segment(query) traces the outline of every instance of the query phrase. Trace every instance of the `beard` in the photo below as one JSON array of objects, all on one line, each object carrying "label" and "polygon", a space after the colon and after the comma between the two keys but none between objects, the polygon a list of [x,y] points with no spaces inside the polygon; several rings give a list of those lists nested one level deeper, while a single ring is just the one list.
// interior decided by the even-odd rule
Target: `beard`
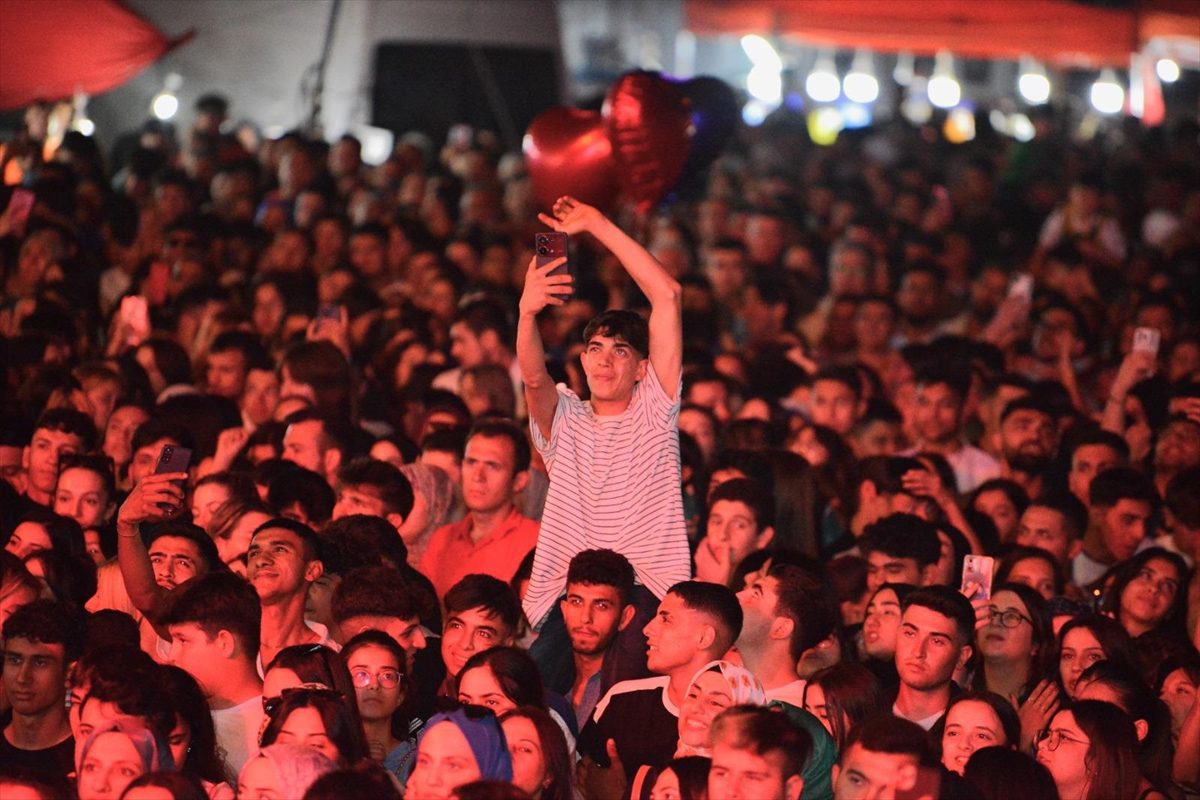
[{"label": "beard", "polygon": [[1015,452],[1005,454],[1005,459],[1013,470],[1029,474],[1035,474],[1043,472],[1050,466],[1052,459],[1050,453],[1043,451],[1035,451],[1020,449]]}]

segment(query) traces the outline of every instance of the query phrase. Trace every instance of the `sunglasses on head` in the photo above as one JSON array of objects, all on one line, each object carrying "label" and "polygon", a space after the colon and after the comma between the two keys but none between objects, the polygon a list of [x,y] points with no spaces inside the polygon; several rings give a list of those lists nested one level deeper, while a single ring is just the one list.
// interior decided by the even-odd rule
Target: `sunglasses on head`
[{"label": "sunglasses on head", "polygon": [[326,695],[344,701],[342,694],[320,682],[308,682],[300,685],[282,690],[281,694],[272,698],[263,697],[263,709],[265,714],[273,718],[285,699],[297,694],[302,693],[312,696]]}]

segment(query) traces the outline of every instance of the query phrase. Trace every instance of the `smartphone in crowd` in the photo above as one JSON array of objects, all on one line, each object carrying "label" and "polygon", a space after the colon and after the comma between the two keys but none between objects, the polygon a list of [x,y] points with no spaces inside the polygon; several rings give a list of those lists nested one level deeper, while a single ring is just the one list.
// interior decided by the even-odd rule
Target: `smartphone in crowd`
[{"label": "smartphone in crowd", "polygon": [[[536,266],[540,268],[557,259],[567,257],[568,236],[564,233],[558,232],[535,233],[535,250]],[[568,264],[564,263],[550,272],[551,275],[569,274]]]},{"label": "smartphone in crowd", "polygon": [[12,231],[18,239],[25,237],[28,221],[35,202],[35,194],[32,190],[18,186],[13,191],[9,201],[8,212],[10,216]]},{"label": "smartphone in crowd", "polygon": [[[192,455],[191,449],[169,444],[165,444],[161,451],[154,472],[158,474],[180,473],[188,471]],[[166,504],[159,504],[164,511],[172,511],[172,506]],[[182,489],[185,482],[180,480],[171,482]]]},{"label": "smartphone in crowd", "polygon": [[1150,354],[1150,356],[1156,358],[1158,353],[1161,337],[1160,331],[1154,328],[1140,327],[1135,329],[1133,337],[1132,348],[1132,352],[1145,352]]},{"label": "smartphone in crowd", "polygon": [[987,600],[991,598],[994,569],[994,559],[988,556],[966,555],[963,564],[961,591],[965,594],[969,587],[973,588],[972,594],[966,596],[971,600]]}]

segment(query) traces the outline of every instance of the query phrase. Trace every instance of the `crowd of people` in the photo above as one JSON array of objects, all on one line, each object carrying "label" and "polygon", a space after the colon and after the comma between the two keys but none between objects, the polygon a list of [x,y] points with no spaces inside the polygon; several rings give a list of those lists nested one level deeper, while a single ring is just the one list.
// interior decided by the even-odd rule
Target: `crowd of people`
[{"label": "crowd of people", "polygon": [[[881,798],[1080,800],[1179,800],[1200,793],[1200,582],[1192,579],[1200,542],[1200,130],[1187,120],[1149,131],[1121,123],[1083,140],[1052,111],[1036,114],[1034,139],[1020,144],[980,127],[974,142],[951,146],[932,124],[882,123],[818,148],[787,112],[740,132],[722,156],[650,212],[595,207],[568,196],[541,210],[520,160],[487,131],[456,128],[444,146],[408,133],[381,166],[366,166],[353,136],[329,143],[296,131],[270,141],[228,126],[225,100],[207,95],[184,132],[149,122],[107,154],[78,132],[47,141],[48,106],[34,105],[0,163],[0,362],[0,634],[3,640],[0,796],[57,800],[319,800],[344,797],[575,800],[771,800]],[[568,234],[566,259],[534,252],[535,232]]]}]

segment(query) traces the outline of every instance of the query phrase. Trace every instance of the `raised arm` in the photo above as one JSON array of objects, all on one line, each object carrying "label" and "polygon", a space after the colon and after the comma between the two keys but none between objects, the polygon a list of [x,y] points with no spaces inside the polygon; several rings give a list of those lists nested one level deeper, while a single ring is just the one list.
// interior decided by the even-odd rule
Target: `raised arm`
[{"label": "raised arm", "polygon": [[552,275],[548,273],[567,262],[565,258],[552,261],[542,268],[536,266],[536,257],[530,261],[519,306],[516,346],[518,362],[522,376],[529,415],[545,438],[549,439],[557,402],[557,394],[553,380],[546,369],[544,347],[537,325],[537,316],[547,305],[562,305],[570,294],[572,278],[569,274]]},{"label": "raised arm", "polygon": [[557,231],[573,234],[587,231],[613,253],[651,303],[649,358],[655,373],[664,390],[673,397],[678,392],[682,358],[681,286],[649,252],[596,209],[569,197],[562,197],[555,203],[553,216],[541,214],[538,219]]},{"label": "raised arm", "polygon": [[118,562],[127,591],[133,604],[158,628],[157,621],[165,611],[169,591],[158,585],[147,549],[140,536],[139,526],[143,522],[156,522],[168,519],[171,515],[164,511],[160,504],[166,504],[175,509],[182,507],[184,491],[172,482],[187,479],[187,473],[149,474],[137,484],[120,508],[117,518],[118,548]]}]

